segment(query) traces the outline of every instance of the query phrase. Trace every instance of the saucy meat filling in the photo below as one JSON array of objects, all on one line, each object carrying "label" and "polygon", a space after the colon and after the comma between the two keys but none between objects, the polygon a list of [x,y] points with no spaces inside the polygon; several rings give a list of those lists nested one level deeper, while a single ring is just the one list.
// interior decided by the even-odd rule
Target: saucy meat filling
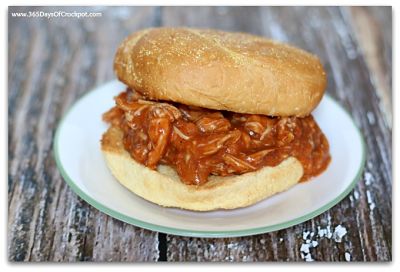
[{"label": "saucy meat filling", "polygon": [[159,102],[148,100],[138,92],[128,89],[115,97],[116,105],[102,116],[104,120],[114,126],[120,127],[124,133],[123,142],[125,148],[136,161],[152,169],[156,168],[160,164],[168,165],[174,168],[184,183],[192,185],[200,185],[206,183],[210,175],[227,176],[255,171],[265,166],[276,166],[290,156],[297,158],[303,166],[304,174],[301,181],[305,181],[323,172],[330,162],[329,143],[311,115],[305,118],[287,117],[273,117],[251,114],[242,114],[224,111],[219,111],[173,103]]}]

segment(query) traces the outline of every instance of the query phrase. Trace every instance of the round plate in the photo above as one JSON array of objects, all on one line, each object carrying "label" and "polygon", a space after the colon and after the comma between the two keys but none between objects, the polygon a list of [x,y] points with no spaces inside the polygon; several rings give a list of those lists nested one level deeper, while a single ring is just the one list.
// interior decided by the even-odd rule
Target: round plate
[{"label": "round plate", "polygon": [[362,136],[350,117],[333,99],[325,95],[322,101],[313,114],[329,141],[332,160],[327,170],[321,175],[307,182],[298,184],[290,189],[249,207],[232,210],[221,210],[210,212],[198,212],[162,207],[140,198],[123,187],[111,174],[103,158],[100,148],[100,140],[108,125],[102,121],[102,114],[114,105],[113,97],[126,89],[124,85],[116,81],[112,81],[88,93],[75,104],[62,120],[56,132],[54,148],[56,161],[63,177],[74,191],[87,202],[101,211],[115,218],[137,226],[156,231],[178,235],[202,237],[229,237],[250,235],[274,231],[292,226],[310,219],[324,212],[342,200],[353,188],[359,179],[365,162],[365,150]]}]

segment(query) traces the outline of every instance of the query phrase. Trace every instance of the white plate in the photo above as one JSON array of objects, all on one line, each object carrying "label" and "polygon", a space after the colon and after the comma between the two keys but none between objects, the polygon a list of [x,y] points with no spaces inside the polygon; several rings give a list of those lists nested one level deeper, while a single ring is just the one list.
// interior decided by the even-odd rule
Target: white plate
[{"label": "white plate", "polygon": [[332,160],[327,170],[321,175],[307,182],[298,184],[286,192],[281,193],[250,207],[227,211],[201,212],[194,212],[170,208],[164,208],[149,202],[133,194],[117,182],[108,170],[100,150],[100,137],[108,127],[101,119],[102,114],[114,105],[113,97],[125,89],[124,85],[116,81],[112,81],[88,93],[77,102],[61,121],[56,133],[54,148],[56,161],[62,175],[74,191],[87,202],[101,211],[118,219],[137,226],[156,231],[178,235],[202,237],[224,237],[243,236],[279,230],[308,220],[324,212],[336,204],[350,192],[360,177],[365,161],[365,150],[362,136],[350,117],[333,99],[326,95],[313,114],[329,141]]}]

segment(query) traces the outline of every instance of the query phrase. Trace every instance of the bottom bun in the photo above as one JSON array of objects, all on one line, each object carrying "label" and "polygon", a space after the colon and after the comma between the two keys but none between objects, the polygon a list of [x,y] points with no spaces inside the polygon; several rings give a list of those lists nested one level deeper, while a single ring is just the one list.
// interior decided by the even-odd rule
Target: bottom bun
[{"label": "bottom bun", "polygon": [[116,127],[110,127],[103,137],[101,142],[101,146],[107,163],[112,173],[121,184],[137,195],[149,201],[165,207],[173,207],[198,211],[207,211],[219,209],[232,209],[251,205],[275,194],[286,190],[298,183],[303,174],[303,169],[301,163],[296,159],[292,157],[288,158],[277,166],[273,167],[264,167],[257,171],[240,175],[223,177],[219,176],[210,176],[208,182],[203,185],[198,186],[194,185],[187,185],[182,182],[174,169],[168,166],[161,165],[155,170],[150,169],[132,159],[128,152],[124,149],[122,141],[123,135],[122,131]]}]

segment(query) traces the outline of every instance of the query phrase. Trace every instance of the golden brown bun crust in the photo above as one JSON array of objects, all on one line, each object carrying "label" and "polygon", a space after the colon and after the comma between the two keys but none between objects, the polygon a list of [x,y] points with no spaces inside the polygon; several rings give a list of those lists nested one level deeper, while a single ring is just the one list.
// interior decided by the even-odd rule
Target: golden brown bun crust
[{"label": "golden brown bun crust", "polygon": [[253,35],[241,33],[232,33],[213,30],[181,28],[154,28],[140,31],[133,34],[124,40],[117,51],[114,63],[114,69],[118,78],[128,86],[142,92],[153,99],[167,100],[185,104],[220,110],[226,110],[243,113],[262,114],[274,116],[306,116],[316,107],[323,95],[326,85],[326,74],[319,60],[316,56],[294,47]]},{"label": "golden brown bun crust", "polygon": [[169,207],[174,207],[191,210],[202,211],[206,211],[218,209],[232,209],[251,205],[275,194],[286,190],[295,185],[300,179],[303,174],[303,170],[302,166],[298,160],[292,157],[285,160],[279,165],[275,167],[264,167],[258,171],[237,176],[223,177],[212,176],[209,182],[201,186],[187,185],[181,182],[175,170],[167,166],[159,166],[156,172],[134,161],[123,147],[122,140],[123,133],[119,128],[111,127],[103,136],[101,144],[103,153],[109,168],[118,181],[134,193],[147,200],[162,206]]}]

